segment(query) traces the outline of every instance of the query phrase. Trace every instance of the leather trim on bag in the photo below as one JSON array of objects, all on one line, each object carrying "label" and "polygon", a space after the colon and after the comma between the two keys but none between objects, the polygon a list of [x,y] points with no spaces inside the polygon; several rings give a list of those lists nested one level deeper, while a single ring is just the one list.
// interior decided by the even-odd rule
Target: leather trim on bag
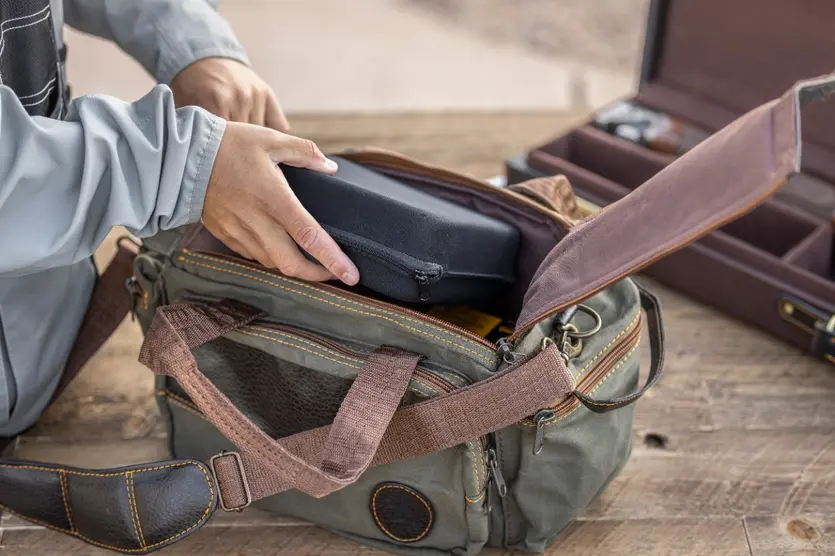
[{"label": "leather trim on bag", "polygon": [[[150,552],[183,538],[206,523],[211,516],[216,505],[217,493],[213,480],[204,464],[193,460],[186,460],[164,464],[124,468],[118,471],[89,471],[59,466],[32,464],[0,464],[0,469],[29,472],[35,478],[40,474],[57,474],[60,498],[63,503],[60,513],[66,521],[66,526],[48,522],[46,515],[40,516],[27,515],[6,504],[0,504],[0,509],[23,519],[62,533],[74,536],[92,545],[128,554],[140,554]],[[161,540],[148,544],[139,515],[141,510],[147,515],[157,515],[162,508],[153,507],[153,503],[142,506],[136,496],[136,474],[183,468],[192,466],[196,467],[205,477],[207,489],[207,505],[197,521],[176,531],[168,531]],[[75,510],[85,510],[89,517],[100,511],[113,515],[115,508],[95,508],[79,506],[80,496],[90,493],[74,492],[74,489],[88,489],[87,485],[77,484],[73,486],[72,477],[88,480],[113,479],[120,479],[125,500],[120,502],[127,503],[132,525],[130,533],[135,540],[136,549],[95,540],[91,536],[101,535],[101,531],[82,531],[84,525],[75,522]],[[7,502],[14,506],[17,499],[13,498]],[[149,535],[162,532],[158,531],[146,531]],[[109,488],[102,483],[101,488]]]},{"label": "leather trim on bag", "polygon": [[370,509],[377,525],[383,533],[394,540],[403,543],[411,543],[416,542],[426,537],[432,529],[435,520],[433,507],[423,494],[410,487],[394,482],[380,483],[372,494]]}]

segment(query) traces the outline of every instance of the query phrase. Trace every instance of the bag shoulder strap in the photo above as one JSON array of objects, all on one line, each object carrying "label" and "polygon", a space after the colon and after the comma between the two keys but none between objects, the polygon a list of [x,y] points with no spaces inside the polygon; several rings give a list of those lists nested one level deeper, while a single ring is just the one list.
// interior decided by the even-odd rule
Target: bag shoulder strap
[{"label": "bag shoulder strap", "polygon": [[[150,552],[176,541],[201,527],[213,513],[217,504],[218,490],[212,474],[201,461],[180,460],[105,470],[91,470],[13,459],[0,459],[0,509],[49,528],[75,536],[93,545],[133,554]],[[52,398],[53,402],[113,333],[131,310],[133,300],[125,286],[133,273],[133,262],[137,252],[129,242],[120,240],[117,253],[97,282],[59,384]],[[0,439],[0,451],[17,439]]]},{"label": "bag shoulder strap", "polygon": [[621,200],[596,213],[574,228],[555,247],[541,265],[529,288],[518,322],[516,335],[521,333],[542,317],[559,311],[591,296],[615,282],[704,236],[721,226],[744,215],[771,197],[800,166],[801,145],[800,110],[804,104],[827,97],[835,91],[835,74],[798,83],[780,98],[753,110],[707,139]]}]

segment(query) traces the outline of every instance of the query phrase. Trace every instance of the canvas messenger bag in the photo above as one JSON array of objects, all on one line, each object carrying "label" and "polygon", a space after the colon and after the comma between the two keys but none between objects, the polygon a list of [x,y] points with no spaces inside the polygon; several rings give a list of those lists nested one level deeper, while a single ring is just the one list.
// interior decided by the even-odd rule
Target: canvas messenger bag
[{"label": "canvas messenger bag", "polygon": [[[618,203],[582,220],[564,178],[541,178],[508,190],[378,149],[353,151],[339,156],[424,191],[511,224],[519,231],[515,282],[494,299],[493,313],[515,322],[515,331],[495,342],[433,316],[330,285],[295,280],[233,255],[198,225],[146,239],[137,255],[126,244],[101,278],[66,371],[66,384],[132,307],[145,335],[140,358],[156,375],[159,405],[167,423],[173,460],[116,469],[90,470],[8,459],[0,461],[0,506],[6,511],[98,546],[133,554],[152,552],[195,532],[217,512],[256,507],[303,518],[358,541],[403,554],[477,554],[487,545],[541,552],[599,494],[624,465],[630,452],[634,402],[659,378],[665,353],[658,303],[627,276],[749,211],[773,194],[800,165],[799,107],[835,90],[835,76],[801,82],[781,98],[753,110],[689,152]],[[644,325],[649,332],[650,367],[639,385],[638,344]]]}]

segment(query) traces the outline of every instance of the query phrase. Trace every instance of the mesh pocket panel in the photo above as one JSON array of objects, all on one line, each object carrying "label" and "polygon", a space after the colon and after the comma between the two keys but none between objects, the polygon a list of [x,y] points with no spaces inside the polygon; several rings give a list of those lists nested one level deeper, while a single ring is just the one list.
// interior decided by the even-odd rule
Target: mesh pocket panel
[{"label": "mesh pocket panel", "polygon": [[352,383],[350,379],[315,371],[275,357],[258,349],[225,338],[221,338],[211,343],[197,348],[194,353],[200,369],[239,409],[265,432],[274,438],[280,438],[332,423]]}]

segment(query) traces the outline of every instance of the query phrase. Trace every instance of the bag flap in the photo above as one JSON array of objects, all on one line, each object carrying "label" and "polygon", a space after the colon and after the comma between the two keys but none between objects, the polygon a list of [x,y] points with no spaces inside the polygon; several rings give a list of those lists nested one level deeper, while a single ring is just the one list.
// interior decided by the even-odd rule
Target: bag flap
[{"label": "bag flap", "polygon": [[798,83],[779,99],[756,108],[702,143],[631,193],[578,225],[549,253],[537,272],[528,292],[518,321],[516,335],[530,327],[539,319],[585,299],[604,288],[752,210],[771,196],[800,166],[800,106],[825,97],[835,91],[835,74]]}]

